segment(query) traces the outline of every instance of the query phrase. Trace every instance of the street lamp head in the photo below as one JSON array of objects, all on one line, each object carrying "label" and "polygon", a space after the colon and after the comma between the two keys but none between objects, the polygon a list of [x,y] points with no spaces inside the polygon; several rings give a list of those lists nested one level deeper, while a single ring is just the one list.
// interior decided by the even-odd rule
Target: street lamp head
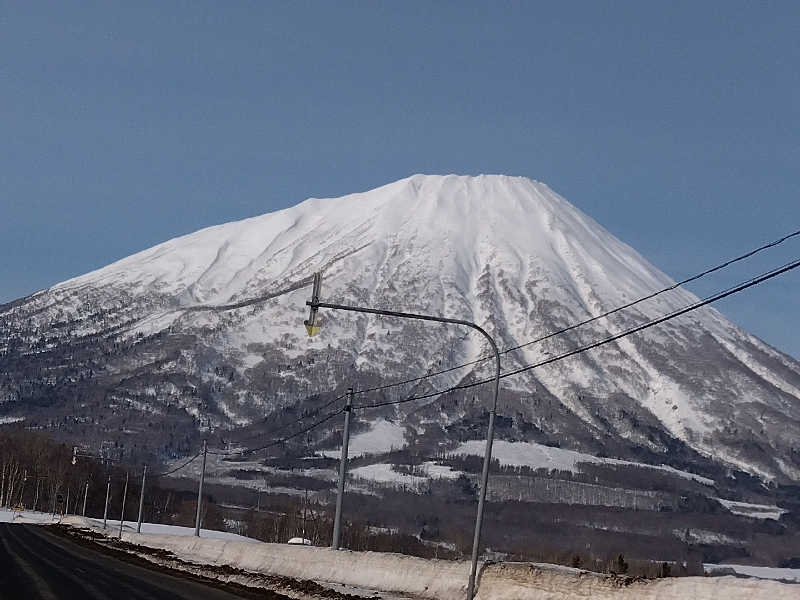
[{"label": "street lamp head", "polygon": [[[316,314],[314,314],[309,320],[303,321],[306,328],[307,333],[309,337],[313,337],[320,333],[321,327],[315,324],[315,320]],[[311,309],[315,312],[316,312],[316,309]]]},{"label": "street lamp head", "polygon": [[309,337],[314,337],[319,333],[321,328],[318,324],[318,306],[321,283],[321,274],[317,272],[313,277],[313,283],[312,300],[306,303],[310,307],[309,318],[303,322]]}]

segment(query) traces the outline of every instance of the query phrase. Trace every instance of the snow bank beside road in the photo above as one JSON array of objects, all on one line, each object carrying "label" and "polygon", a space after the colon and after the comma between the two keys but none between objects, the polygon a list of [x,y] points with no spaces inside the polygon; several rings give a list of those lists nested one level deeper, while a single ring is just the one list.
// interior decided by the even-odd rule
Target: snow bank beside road
[{"label": "snow bank beside road", "polygon": [[800,586],[769,581],[741,579],[733,577],[689,577],[639,581],[590,573],[565,567],[519,563],[489,565],[482,574],[478,596],[479,600],[587,600],[728,600],[797,600],[800,596]]},{"label": "snow bank beside road", "polygon": [[[217,566],[226,565],[252,572],[403,594],[436,600],[464,600],[470,564],[466,561],[429,560],[391,553],[336,551],[325,548],[295,546],[226,539],[214,539],[158,534],[138,534],[125,532],[122,538],[129,543],[171,551],[179,560]],[[797,600],[800,596],[800,586],[770,581],[729,577],[691,577],[641,581],[597,574],[565,567],[525,563],[488,564],[480,573],[477,600],[586,600],[686,600]],[[64,522],[79,527],[99,528],[91,520],[72,516]]]},{"label": "snow bank beside road", "polygon": [[[740,575],[764,579],[788,581],[793,581],[800,584],[800,569],[772,567],[767,567],[733,564],[704,564],[705,572],[712,572],[718,570],[730,569]],[[798,598],[800,598],[800,589],[798,589]]]},{"label": "snow bank beside road", "polygon": [[[181,537],[194,536],[195,528],[191,527],[148,523],[142,522],[142,534],[156,534]],[[201,529],[201,536],[206,539],[215,539],[232,540],[253,543],[261,543],[257,540],[232,533],[213,530]],[[64,523],[79,526],[89,526],[94,529],[99,529],[102,533],[102,519],[75,517],[65,517]],[[127,540],[127,534],[135,532],[137,525],[136,521],[124,521],[123,531]],[[118,532],[119,520],[107,519],[108,528],[105,532],[110,534]]]},{"label": "snow bank beside road", "polygon": [[56,521],[61,517],[57,515],[54,519],[51,513],[27,511],[15,511],[4,509],[0,510],[0,522],[19,523],[47,523]]},{"label": "snow bank beside road", "polygon": [[[468,562],[428,560],[396,554],[368,552],[335,551],[325,548],[256,542],[243,537],[238,540],[163,534],[134,533],[126,529],[122,536],[124,541],[142,546],[171,551],[179,560],[217,566],[227,565],[252,572],[320,582],[327,582],[383,591],[396,591],[439,600],[456,599],[463,600],[469,569]],[[63,522],[76,527],[86,528],[115,537],[116,529],[102,530],[94,520],[71,516]]]},{"label": "snow bank beside road", "polygon": [[232,541],[164,536],[130,534],[123,537],[127,542],[166,549],[182,560],[219,565],[230,565],[244,570],[305,580],[343,584],[361,588],[404,593],[440,600],[454,599],[463,600],[469,569],[468,562],[427,560],[396,554],[369,552],[334,551],[330,549],[282,544],[255,544]]}]

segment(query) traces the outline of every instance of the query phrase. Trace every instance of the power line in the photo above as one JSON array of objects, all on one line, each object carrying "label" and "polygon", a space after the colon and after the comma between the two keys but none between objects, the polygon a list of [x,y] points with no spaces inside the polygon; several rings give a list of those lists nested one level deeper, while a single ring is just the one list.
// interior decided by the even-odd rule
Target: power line
[{"label": "power line", "polygon": [[208,451],[209,454],[221,455],[225,456],[244,455],[263,450],[281,444],[310,431],[320,426],[335,417],[346,412],[344,407],[329,414],[318,421],[288,436],[268,443],[258,447],[226,452],[216,452]]},{"label": "power line", "polygon": [[[800,229],[784,236],[667,287],[614,309],[517,346],[503,350],[500,354],[505,354],[568,332],[595,321],[626,309],[720,270],[765,250],[776,246],[800,234]],[[234,303],[219,305],[196,305],[179,309],[185,313],[203,311],[228,311],[258,304],[309,286],[313,282],[313,277],[306,277],[280,290]],[[414,378],[356,391],[353,394],[362,394],[375,391],[379,391],[419,381],[479,363],[493,357],[485,356],[469,362]],[[273,435],[317,414],[335,402],[345,397],[341,395],[313,411],[264,434],[255,434],[243,439],[247,440],[264,435]],[[426,395],[414,398],[420,399],[431,396]],[[333,262],[345,257],[336,257]],[[354,251],[360,251],[363,247]]]},{"label": "power line", "polygon": [[792,270],[800,266],[800,260],[796,260],[739,285],[709,297],[699,302],[652,321],[632,328],[624,332],[564,354],[557,357],[553,357],[532,365],[527,366],[504,374],[503,377],[511,376],[578,354],[612,342],[662,323],[737,293]]},{"label": "power line", "polygon": [[306,277],[278,291],[234,303],[218,305],[201,304],[175,309],[184,313],[204,311],[228,311],[246,307],[262,303],[275,298],[292,292],[310,285],[314,277]]},{"label": "power line", "polygon": [[[777,246],[790,239],[800,235],[800,229],[752,250],[657,291],[633,301],[580,322],[558,330],[530,341],[501,351],[500,354],[506,354],[568,332],[631,307],[706,276],[750,257],[767,249]],[[363,394],[409,384],[450,372],[494,358],[493,356],[488,355],[466,363],[412,378],[361,390],[356,390],[353,394]]]},{"label": "power line", "polygon": [[[233,303],[216,305],[208,304],[199,304],[186,307],[178,307],[172,312],[184,312],[182,313],[205,311],[225,311],[234,310],[258,304],[309,286],[313,283],[313,275],[303,278],[281,290]],[[354,249],[343,252],[332,258],[318,269],[324,271],[337,262],[361,251],[371,244],[367,243],[360,246]]]},{"label": "power line", "polygon": [[[503,350],[500,354],[505,354],[568,332],[641,303],[686,284],[699,279],[782,243],[800,234],[800,229],[789,234],[655,292],[626,304],[523,344]],[[690,306],[682,310],[605,340],[518,370],[502,374],[503,378],[534,368],[548,364],[608,343],[680,315],[740,291],[785,271],[784,270],[759,280]],[[312,277],[307,277],[279,291],[235,303],[220,305],[197,305],[180,309],[185,312],[206,311],[222,311],[233,310],[261,303],[308,286],[312,283]],[[486,356],[466,363],[414,378],[353,392],[359,394],[383,390],[412,383],[482,362],[493,357]],[[344,408],[328,415],[321,420],[291,435],[260,447],[232,452],[208,452],[212,454],[227,455],[246,454],[265,449],[292,439],[321,425],[342,412]],[[461,384],[448,389],[411,397],[401,400],[354,406],[353,409],[363,409],[396,404],[433,397],[449,392],[481,385],[487,381],[482,380],[468,384]],[[273,435],[317,414],[345,396],[337,397],[313,411],[268,432],[267,435]],[[163,476],[181,469],[197,458],[199,453],[185,464],[171,471],[157,476]],[[243,439],[250,439],[266,434],[255,434]],[[796,264],[787,269],[795,268]]]},{"label": "power line", "polygon": [[203,452],[198,452],[198,453],[179,466],[171,470],[161,473],[155,474],[151,474],[150,477],[162,477],[170,475],[184,468],[200,456]]},{"label": "power line", "polygon": [[234,440],[237,444],[257,437],[262,437],[266,435],[273,435],[290,427],[295,424],[307,419],[315,416],[333,404],[345,398],[345,393],[334,398],[330,401],[297,418],[278,427],[265,432],[255,433],[246,437]]},{"label": "power line", "polygon": [[[625,331],[554,357],[501,374],[501,378],[513,376],[529,370],[550,364],[607,344],[662,323],[737,293],[792,270],[800,266],[800,260],[795,260],[782,266],[755,277],[743,283],[724,290],[695,303],[643,324],[631,328]],[[379,402],[371,404],[354,405],[352,410],[361,410],[401,404],[438,396],[450,392],[467,389],[493,381],[492,377],[488,378],[420,395],[414,395],[400,400]]]},{"label": "power line", "polygon": [[[513,376],[532,369],[547,365],[607,344],[675,318],[764,282],[777,276],[790,271],[800,266],[800,258],[756,277],[745,282],[712,295],[688,306],[606,338],[551,358],[501,374],[501,378]],[[255,448],[249,448],[228,452],[207,451],[210,454],[226,456],[245,455],[279,445],[319,427],[345,411],[344,407],[329,414],[312,424],[290,435]],[[362,410],[406,403],[436,397],[450,392],[467,389],[492,381],[492,379],[485,379],[419,395],[415,395],[399,400],[352,406],[353,410]],[[153,476],[163,477],[182,469],[199,457],[201,453],[198,453],[174,469]],[[344,397],[339,396],[315,410],[319,411]],[[284,429],[300,421],[299,419],[284,425],[273,431],[273,433]],[[307,418],[311,415],[307,415],[301,418]]]}]

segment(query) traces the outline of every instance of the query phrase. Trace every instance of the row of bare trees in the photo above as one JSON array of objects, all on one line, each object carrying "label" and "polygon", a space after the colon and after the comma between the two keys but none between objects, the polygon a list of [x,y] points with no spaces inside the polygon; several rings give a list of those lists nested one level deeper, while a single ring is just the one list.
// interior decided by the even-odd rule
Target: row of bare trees
[{"label": "row of bare trees", "polygon": [[57,444],[41,436],[28,432],[20,431],[0,434],[0,507],[7,508],[22,507],[55,512],[66,508],[67,495],[71,506],[81,495],[81,488],[85,488],[85,482],[97,476],[98,466],[93,464],[72,465],[72,448],[62,444]]},{"label": "row of bare trees", "polygon": [[[141,488],[141,467],[105,461],[84,450],[74,451],[72,446],[57,442],[40,433],[20,429],[0,431],[0,509],[15,509],[35,510],[57,514],[84,514],[90,517],[103,517],[107,490],[109,494],[108,518],[117,519],[122,515],[124,482],[128,480],[127,500],[124,505],[124,520],[136,520],[138,511],[138,501]],[[196,507],[196,491],[173,489],[168,482],[157,477],[158,468],[151,468],[146,479],[142,519],[146,522],[193,526]],[[205,496],[201,517],[202,527],[224,530],[224,523],[219,510],[210,497]]]}]

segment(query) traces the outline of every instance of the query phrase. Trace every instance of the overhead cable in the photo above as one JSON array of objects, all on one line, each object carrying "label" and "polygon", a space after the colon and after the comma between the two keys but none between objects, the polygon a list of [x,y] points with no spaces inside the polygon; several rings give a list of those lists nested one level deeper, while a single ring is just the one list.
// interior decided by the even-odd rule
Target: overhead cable
[{"label": "overhead cable", "polygon": [[[657,291],[603,313],[516,346],[502,350],[499,354],[506,354],[563,334],[598,320],[627,309],[665,293],[674,290],[683,285],[687,284],[739,262],[767,249],[777,246],[790,239],[800,235],[800,229],[752,250]],[[488,360],[493,359],[494,355],[487,355],[465,363],[416,377],[360,390],[355,390],[353,394],[363,394],[378,391],[409,384],[450,372]]]},{"label": "overhead cable", "polygon": [[201,456],[202,452],[198,452],[198,453],[177,467],[165,472],[156,474],[151,474],[150,477],[164,477],[172,474],[184,468],[200,456]]},{"label": "overhead cable", "polygon": [[295,419],[268,431],[259,433],[255,433],[239,439],[233,440],[236,443],[242,443],[247,440],[266,435],[273,435],[290,427],[306,419],[312,418],[333,404],[345,398],[345,393],[334,398],[330,401]]},{"label": "overhead cable", "polygon": [[290,435],[277,440],[272,441],[259,447],[242,449],[230,451],[208,451],[209,454],[213,454],[225,456],[244,455],[251,454],[286,442],[318,427],[335,417],[345,412],[345,407],[328,414],[323,418],[308,426]]},{"label": "overhead cable", "polygon": [[[628,329],[622,332],[562,354],[518,369],[502,373],[500,377],[505,378],[547,365],[607,344],[662,323],[715,302],[797,268],[800,264],[800,258],[737,285],[717,293],[697,302],[637,326]],[[420,395],[413,395],[404,399],[367,404],[354,405],[352,410],[362,410],[406,403],[438,396],[447,393],[472,388],[493,381],[493,377],[472,382],[456,385],[449,388]]]}]

